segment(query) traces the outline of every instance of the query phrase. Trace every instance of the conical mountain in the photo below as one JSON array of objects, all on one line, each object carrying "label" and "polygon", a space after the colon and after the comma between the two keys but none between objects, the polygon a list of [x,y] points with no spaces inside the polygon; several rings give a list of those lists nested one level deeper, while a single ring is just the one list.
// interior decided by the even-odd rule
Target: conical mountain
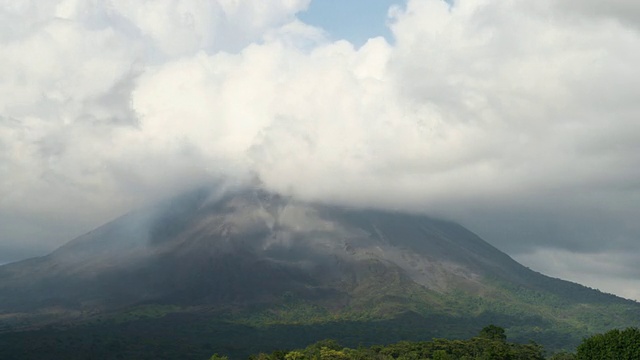
[{"label": "conical mountain", "polygon": [[48,255],[0,267],[0,314],[8,319],[13,314],[101,314],[112,314],[146,306],[170,305],[186,311],[216,311],[225,314],[227,320],[278,324],[314,322],[392,319],[410,314],[426,318],[437,316],[442,323],[431,325],[460,334],[446,322],[460,324],[461,319],[481,319],[504,322],[516,336],[540,338],[542,333],[572,333],[577,337],[612,326],[639,325],[639,304],[572,283],[544,276],[521,265],[460,225],[423,216],[381,211],[355,209],[302,202],[258,189],[242,190],[220,194],[210,189],[200,189],[128,214],[70,242]]}]

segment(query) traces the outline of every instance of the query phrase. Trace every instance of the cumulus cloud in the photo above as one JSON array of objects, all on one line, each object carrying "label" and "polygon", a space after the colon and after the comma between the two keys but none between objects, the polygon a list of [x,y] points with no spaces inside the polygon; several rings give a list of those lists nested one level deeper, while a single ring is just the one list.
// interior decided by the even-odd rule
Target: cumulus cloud
[{"label": "cumulus cloud", "polygon": [[[82,1],[3,1],[0,16],[0,214],[22,214],[22,219],[55,217],[85,229],[151,199],[213,179],[247,179],[257,175],[267,188],[311,200],[425,212],[461,221],[503,249],[524,256],[546,248],[600,252],[633,248],[640,233],[637,223],[640,182],[640,109],[635,98],[640,88],[640,35],[637,23],[638,6],[630,1],[594,2],[456,0],[413,0],[388,12],[394,43],[375,37],[359,48],[345,40],[329,41],[325,31],[302,23],[295,15],[307,7],[309,0],[282,0],[265,3],[259,0]],[[27,232],[17,229],[2,235],[4,243],[23,241]],[[57,243],[71,231],[61,231],[50,244]]]},{"label": "cumulus cloud", "polygon": [[[207,152],[190,136],[201,133],[195,128],[197,119],[186,119],[192,114],[202,110],[202,104],[181,95],[169,100],[175,107],[190,102],[198,109],[175,117],[171,128],[158,132],[165,123],[158,117],[148,119],[133,107],[135,94],[141,91],[140,82],[161,67],[179,68],[180,64],[195,64],[198,57],[236,52],[254,43],[259,43],[273,31],[280,30],[292,40],[296,31],[314,32],[297,22],[294,14],[309,5],[307,0],[286,0],[270,2],[268,7],[261,1],[148,1],[132,3],[128,1],[47,1],[7,1],[0,3],[0,133],[0,210],[3,231],[1,243],[15,246],[46,240],[54,244],[71,235],[72,231],[54,231],[46,219],[55,218],[75,231],[86,230],[131,207],[170,191],[191,186],[210,176],[208,168],[216,166],[211,159],[224,159]],[[183,138],[176,133],[172,139],[167,133],[177,127],[192,127]],[[17,214],[22,214],[23,227],[10,226]],[[185,68],[184,77],[194,73]],[[32,231],[41,227],[52,231]]]}]

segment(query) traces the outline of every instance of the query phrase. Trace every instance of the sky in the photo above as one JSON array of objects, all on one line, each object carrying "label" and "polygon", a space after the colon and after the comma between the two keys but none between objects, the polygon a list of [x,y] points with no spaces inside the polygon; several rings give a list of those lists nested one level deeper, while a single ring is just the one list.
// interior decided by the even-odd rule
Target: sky
[{"label": "sky", "polygon": [[527,266],[548,275],[576,281],[601,290],[640,300],[640,104],[640,2],[629,0],[596,1],[520,0],[410,0],[406,1],[360,0],[165,0],[145,1],[107,0],[0,0],[0,263],[45,254],[65,242],[135,208],[208,182],[242,184],[258,178],[267,189],[311,201],[423,213],[459,222]]},{"label": "sky", "polygon": [[366,43],[369,38],[383,36],[388,43],[393,43],[394,38],[388,24],[388,14],[390,7],[403,5],[405,1],[399,0],[317,0],[310,2],[305,11],[298,13],[297,17],[305,23],[323,29],[327,38],[332,41],[345,39],[356,47],[360,47]]}]

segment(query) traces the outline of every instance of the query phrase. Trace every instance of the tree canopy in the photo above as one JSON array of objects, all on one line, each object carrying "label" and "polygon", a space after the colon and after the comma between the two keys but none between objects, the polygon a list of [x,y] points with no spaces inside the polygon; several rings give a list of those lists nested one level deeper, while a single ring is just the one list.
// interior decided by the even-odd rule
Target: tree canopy
[{"label": "tree canopy", "polygon": [[250,359],[259,360],[362,360],[368,359],[379,360],[458,360],[544,360],[542,347],[534,343],[525,344],[507,343],[504,329],[494,325],[490,325],[481,330],[478,336],[465,340],[435,339],[431,341],[415,342],[404,341],[384,346],[378,345],[354,349],[341,347],[336,341],[326,340],[311,345],[306,348],[287,352],[277,351],[270,354],[263,354],[253,355]]},{"label": "tree canopy", "polygon": [[577,360],[635,360],[640,359],[640,329],[631,327],[624,330],[615,329],[602,334],[597,334],[586,339],[577,347]]}]

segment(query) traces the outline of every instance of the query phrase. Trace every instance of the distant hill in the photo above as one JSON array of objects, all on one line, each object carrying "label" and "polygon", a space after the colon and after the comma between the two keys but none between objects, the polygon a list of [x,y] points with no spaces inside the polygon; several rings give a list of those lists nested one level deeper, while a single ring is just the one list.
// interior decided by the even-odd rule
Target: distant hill
[{"label": "distant hill", "polygon": [[530,338],[553,348],[574,347],[583,336],[615,327],[640,326],[640,304],[562,280],[551,278],[526,268],[458,224],[417,215],[339,207],[301,202],[257,189],[220,194],[211,189],[201,189],[128,214],[70,242],[46,256],[0,266],[0,331],[4,331],[5,351],[11,351],[24,338],[42,337],[43,344],[65,335],[113,337],[130,355],[128,341],[145,335],[135,332],[160,326],[164,329],[156,337],[172,339],[172,332],[183,344],[198,343],[203,354],[222,346],[218,330],[225,328],[224,346],[231,344],[237,354],[249,353],[252,345],[241,346],[242,341],[268,330],[271,346],[298,347],[339,334],[344,345],[442,337],[471,336],[486,324],[495,323],[506,328],[511,339],[527,342]]}]

